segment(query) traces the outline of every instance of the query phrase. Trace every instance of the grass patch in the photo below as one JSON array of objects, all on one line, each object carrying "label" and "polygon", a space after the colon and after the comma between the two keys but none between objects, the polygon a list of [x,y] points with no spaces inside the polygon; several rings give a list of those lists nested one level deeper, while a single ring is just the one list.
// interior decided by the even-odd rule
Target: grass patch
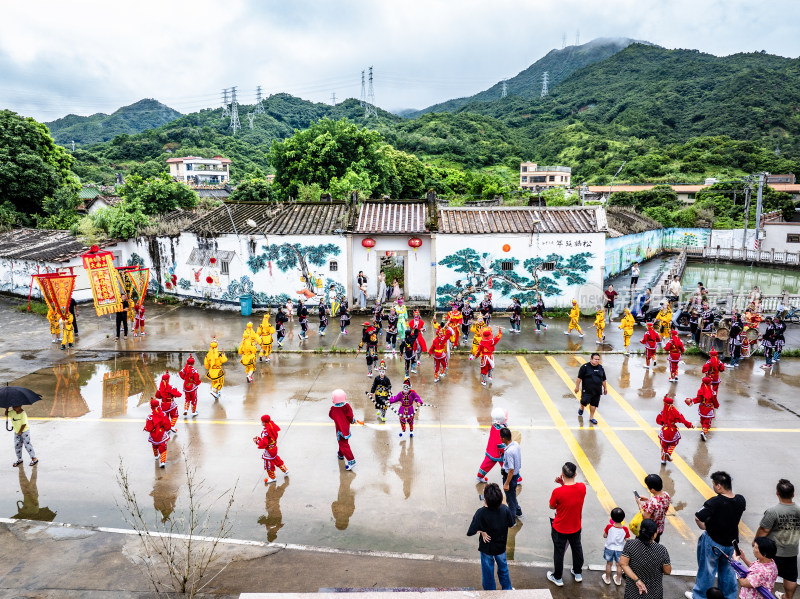
[{"label": "grass patch", "polygon": [[685,355],[702,355],[702,353],[699,348],[700,347],[694,346],[690,346],[685,349]]},{"label": "grass patch", "polygon": [[167,294],[159,296],[157,303],[161,304],[172,305],[176,305],[182,303],[181,299],[175,296]]},{"label": "grass patch", "polygon": [[[35,313],[42,316],[47,316],[48,311],[48,307],[45,302],[37,301],[30,301],[30,312]],[[23,303],[18,305],[13,308],[20,312],[28,312],[28,303]]]}]

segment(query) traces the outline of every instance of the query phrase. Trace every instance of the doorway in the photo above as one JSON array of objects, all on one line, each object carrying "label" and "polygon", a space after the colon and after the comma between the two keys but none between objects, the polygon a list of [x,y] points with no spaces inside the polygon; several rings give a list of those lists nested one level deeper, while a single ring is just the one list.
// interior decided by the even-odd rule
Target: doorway
[{"label": "doorway", "polygon": [[397,300],[398,294],[393,288],[393,280],[397,279],[399,290],[399,295],[407,297],[406,284],[406,272],[408,253],[407,251],[386,251],[382,253],[378,262],[378,276],[382,270],[386,276],[387,294],[387,301],[393,302]]}]

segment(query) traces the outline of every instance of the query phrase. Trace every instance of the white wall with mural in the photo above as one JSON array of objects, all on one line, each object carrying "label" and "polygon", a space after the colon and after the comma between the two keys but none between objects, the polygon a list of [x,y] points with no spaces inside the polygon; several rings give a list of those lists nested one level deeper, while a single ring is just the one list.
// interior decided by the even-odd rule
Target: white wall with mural
[{"label": "white wall with mural", "polygon": [[664,230],[663,242],[663,247],[668,248],[697,247],[703,247],[708,245],[711,237],[711,229],[697,228],[670,228]]},{"label": "white wall with mural", "polygon": [[[387,257],[387,252],[396,254],[396,258],[401,258],[404,265],[405,279],[402,291],[407,300],[416,301],[430,300],[432,271],[431,258],[431,245],[430,234],[407,234],[394,236],[374,235],[353,235],[352,247],[353,251],[353,275],[352,288],[356,290],[356,278],[359,271],[363,271],[367,278],[367,294],[371,304],[377,294],[380,262],[382,257]],[[419,238],[423,243],[416,251],[408,245],[408,240],[415,237]],[[375,246],[368,251],[362,245],[362,241],[367,238],[375,240]],[[392,283],[388,280],[387,285]]]},{"label": "white wall with mural", "polygon": [[584,295],[581,291],[590,286],[599,292],[603,282],[605,236],[602,232],[601,233],[559,234],[517,235],[512,234],[472,235],[458,235],[441,234],[436,237],[436,257],[437,305],[443,309],[458,293],[469,294],[479,302],[485,293],[491,292],[494,305],[500,308],[510,305],[512,298],[518,297],[525,306],[535,303],[540,293],[547,308],[569,306],[572,299]]},{"label": "white wall with mural", "polygon": [[619,237],[605,239],[605,278],[609,279],[630,268],[634,262],[642,262],[661,252],[664,229],[656,229],[627,235]]}]

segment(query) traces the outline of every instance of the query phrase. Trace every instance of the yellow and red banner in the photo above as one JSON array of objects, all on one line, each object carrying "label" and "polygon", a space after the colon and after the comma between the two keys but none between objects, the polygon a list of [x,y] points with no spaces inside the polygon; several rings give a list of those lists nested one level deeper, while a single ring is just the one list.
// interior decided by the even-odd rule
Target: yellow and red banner
[{"label": "yellow and red banner", "polygon": [[119,275],[113,264],[113,255],[109,252],[101,252],[97,246],[92,246],[89,252],[82,255],[83,264],[89,278],[93,296],[95,308],[98,316],[119,312],[122,308],[122,300],[121,283]]},{"label": "yellow and red banner", "polygon": [[44,274],[32,275],[37,282],[42,292],[43,297],[49,308],[61,317],[66,318],[69,311],[70,300],[74,289],[76,276],[71,274],[49,273]]},{"label": "yellow and red banner", "polygon": [[118,267],[117,270],[121,275],[123,281],[129,298],[134,303],[140,303],[146,295],[149,282],[149,269],[136,266],[128,266],[124,267]]}]

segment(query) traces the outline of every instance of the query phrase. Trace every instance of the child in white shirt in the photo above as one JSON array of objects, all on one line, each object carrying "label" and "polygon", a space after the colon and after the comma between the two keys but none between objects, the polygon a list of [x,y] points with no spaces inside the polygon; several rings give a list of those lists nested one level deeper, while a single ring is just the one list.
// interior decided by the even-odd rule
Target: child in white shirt
[{"label": "child in white shirt", "polygon": [[614,582],[618,586],[622,584],[621,576],[622,572],[619,563],[622,551],[626,540],[630,537],[630,533],[627,527],[623,526],[625,515],[624,511],[620,507],[615,507],[610,514],[611,520],[604,530],[605,545],[604,552],[604,558],[606,562],[606,569],[601,578],[605,584],[610,585],[612,576],[612,563],[616,563],[616,567],[617,575],[613,578]]}]

